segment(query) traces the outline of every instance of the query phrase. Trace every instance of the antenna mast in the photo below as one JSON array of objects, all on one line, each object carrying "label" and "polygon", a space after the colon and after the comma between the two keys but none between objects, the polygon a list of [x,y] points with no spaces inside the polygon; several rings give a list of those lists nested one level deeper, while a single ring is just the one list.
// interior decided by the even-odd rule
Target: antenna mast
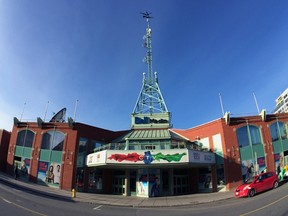
[{"label": "antenna mast", "polygon": [[256,106],[258,113],[260,113],[260,112],[257,100],[255,95],[253,91],[253,95]]},{"label": "antenna mast", "polygon": [[153,79],[152,73],[153,75],[152,68],[152,43],[151,45],[152,39],[152,29],[150,27],[150,21],[149,19],[153,18],[149,15],[152,13],[147,12],[145,13],[141,13],[143,14],[143,18],[146,18],[147,24],[146,33],[143,38],[144,40],[144,46],[147,50],[146,52],[147,54],[144,60],[148,65],[148,82],[151,83]]},{"label": "antenna mast", "polygon": [[146,55],[144,58],[144,62],[148,64],[148,74],[143,73],[143,83],[141,91],[134,109],[133,113],[151,113],[149,114],[158,113],[168,113],[167,107],[165,103],[159,87],[157,74],[156,71],[153,75],[152,66],[152,30],[150,26],[150,20],[152,17],[150,12],[144,12],[146,13],[141,13],[146,20],[147,24],[146,33],[143,38],[144,42],[144,47],[146,50]]}]

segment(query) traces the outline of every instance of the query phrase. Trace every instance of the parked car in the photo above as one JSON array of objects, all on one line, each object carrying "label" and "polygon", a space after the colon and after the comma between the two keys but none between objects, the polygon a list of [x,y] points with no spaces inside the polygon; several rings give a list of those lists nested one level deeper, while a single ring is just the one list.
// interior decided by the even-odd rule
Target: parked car
[{"label": "parked car", "polygon": [[259,193],[268,190],[272,188],[276,189],[279,185],[279,181],[278,177],[275,172],[265,172],[246,180],[245,183],[237,187],[235,191],[234,192],[235,197],[252,197],[257,193]]}]

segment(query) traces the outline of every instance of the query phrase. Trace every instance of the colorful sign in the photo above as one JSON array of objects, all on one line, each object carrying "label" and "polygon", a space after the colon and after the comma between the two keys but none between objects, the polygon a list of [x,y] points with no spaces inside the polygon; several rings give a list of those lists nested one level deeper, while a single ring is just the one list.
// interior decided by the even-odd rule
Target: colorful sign
[{"label": "colorful sign", "polygon": [[108,164],[147,164],[145,165],[154,164],[160,164],[183,163],[196,163],[215,164],[215,157],[214,153],[209,152],[197,151],[185,149],[174,149],[172,150],[150,150],[144,151],[118,150],[120,151],[114,150],[107,150],[90,154],[87,156],[86,163],[87,166],[94,166]]},{"label": "colorful sign", "polygon": [[187,150],[177,151],[173,150],[175,151],[160,151],[137,151],[139,152],[131,151],[108,151],[107,154],[107,163],[127,163],[146,164],[167,163],[172,163],[187,162]]},{"label": "colorful sign", "polygon": [[59,163],[51,163],[43,161],[39,161],[38,164],[38,182],[48,185],[59,186],[61,177],[61,164]]}]

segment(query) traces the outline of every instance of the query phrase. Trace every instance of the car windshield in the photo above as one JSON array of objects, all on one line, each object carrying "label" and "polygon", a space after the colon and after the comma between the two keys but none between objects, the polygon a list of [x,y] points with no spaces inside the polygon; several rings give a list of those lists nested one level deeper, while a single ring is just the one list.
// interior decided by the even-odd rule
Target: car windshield
[{"label": "car windshield", "polygon": [[255,177],[252,177],[248,179],[245,180],[246,185],[247,184],[251,183],[255,180],[257,176],[253,176]]}]

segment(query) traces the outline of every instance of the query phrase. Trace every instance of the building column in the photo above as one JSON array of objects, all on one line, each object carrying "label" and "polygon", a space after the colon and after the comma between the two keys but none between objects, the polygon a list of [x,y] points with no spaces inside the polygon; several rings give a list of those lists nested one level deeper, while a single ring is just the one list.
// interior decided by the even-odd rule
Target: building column
[{"label": "building column", "polygon": [[212,165],[211,168],[212,183],[212,192],[217,192],[217,169],[216,165]]},{"label": "building column", "polygon": [[169,187],[170,191],[170,195],[174,195],[174,176],[173,172],[174,174],[173,169],[172,167],[170,170],[169,168],[169,183],[170,183]]},{"label": "building column", "polygon": [[130,196],[130,171],[131,170],[127,169],[125,171],[125,194],[123,195],[127,196]]}]

